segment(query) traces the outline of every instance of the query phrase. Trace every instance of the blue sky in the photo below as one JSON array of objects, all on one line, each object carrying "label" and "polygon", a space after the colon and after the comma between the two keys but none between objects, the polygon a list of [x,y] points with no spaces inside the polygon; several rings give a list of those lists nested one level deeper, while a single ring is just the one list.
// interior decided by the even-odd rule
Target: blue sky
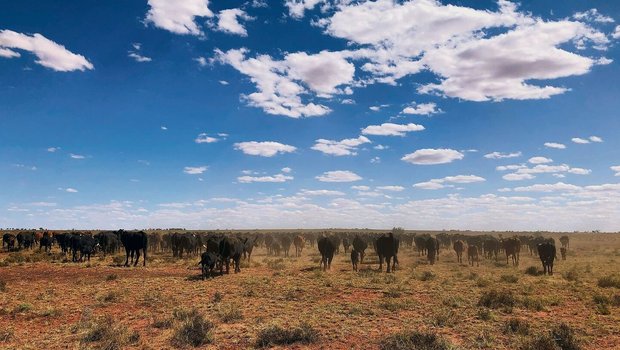
[{"label": "blue sky", "polygon": [[620,37],[620,4],[607,1],[387,1],[258,1],[146,0],[126,2],[73,1],[49,3],[38,1],[0,1],[0,227],[99,228],[187,227],[192,228],[235,228],[404,227],[412,229],[557,230],[620,230],[620,146],[618,44]]}]

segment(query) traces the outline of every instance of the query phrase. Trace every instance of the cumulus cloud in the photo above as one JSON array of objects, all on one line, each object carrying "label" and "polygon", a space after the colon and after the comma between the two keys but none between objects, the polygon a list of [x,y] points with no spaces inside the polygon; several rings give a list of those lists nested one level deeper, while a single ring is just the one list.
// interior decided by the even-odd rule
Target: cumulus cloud
[{"label": "cumulus cloud", "polygon": [[214,13],[208,8],[209,0],[177,0],[173,1],[165,0],[148,0],[148,4],[150,8],[146,16],[146,22],[153,23],[156,27],[178,34],[202,35],[203,33],[196,22],[196,17],[212,17]]},{"label": "cumulus cloud", "polygon": [[610,169],[615,172],[615,176],[620,176],[620,165],[616,166],[611,166]]},{"label": "cumulus cloud", "polygon": [[325,51],[310,55],[304,52],[292,53],[286,55],[283,60],[274,60],[270,55],[260,55],[254,58],[246,57],[248,50],[243,48],[226,51],[216,50],[216,57],[219,62],[230,65],[241,73],[250,77],[251,81],[255,84],[258,91],[241,97],[251,106],[262,108],[265,113],[295,118],[325,115],[331,111],[327,106],[310,102],[305,104],[300,96],[310,91],[321,97],[329,97],[334,94],[345,93],[338,87],[344,84],[348,84],[353,81],[355,66],[347,61],[342,53]]},{"label": "cumulus cloud", "polygon": [[284,173],[291,173],[292,171],[293,170],[289,167],[285,167],[280,170]]},{"label": "cumulus cloud", "polygon": [[561,149],[565,149],[566,147],[564,144],[552,142],[547,142],[543,145],[548,148]]},{"label": "cumulus cloud", "polygon": [[493,152],[485,155],[484,154],[484,158],[491,159],[499,159],[514,158],[519,157],[523,154],[520,152],[507,153],[497,152]]},{"label": "cumulus cloud", "polygon": [[554,184],[537,184],[529,186],[524,187],[520,187],[514,188],[514,191],[521,192],[545,192],[568,191],[576,191],[580,190],[580,187],[571,184],[567,184],[562,182],[558,182]]},{"label": "cumulus cloud", "polygon": [[406,124],[384,123],[380,125],[371,125],[363,129],[362,133],[366,135],[387,136],[405,136],[407,132],[420,131],[425,130],[424,126],[412,123]]},{"label": "cumulus cloud", "polygon": [[578,144],[587,144],[591,142],[589,140],[577,137],[573,138],[572,137],[571,141]]},{"label": "cumulus cloud", "polygon": [[183,170],[184,173],[192,175],[203,174],[208,168],[208,166],[196,166],[198,167],[185,166]]},{"label": "cumulus cloud", "polygon": [[356,53],[358,58],[364,58],[362,69],[371,76],[366,81],[395,84],[400,78],[427,70],[439,76],[440,82],[423,85],[417,90],[422,93],[436,93],[446,96],[475,101],[514,99],[540,99],[567,92],[568,88],[533,84],[533,80],[546,80],[585,74],[598,63],[597,59],[579,55],[568,50],[573,42],[578,50],[591,45],[596,49],[604,49],[610,42],[605,34],[580,21],[565,19],[555,21],[542,19],[525,12],[519,12],[515,3],[499,0],[499,11],[481,10],[429,0],[416,0],[403,2],[380,0],[363,2],[345,2],[338,7],[338,11],[330,18],[319,21],[328,34],[348,41],[361,47]]},{"label": "cumulus cloud", "polygon": [[413,185],[413,187],[428,190],[432,190],[441,189],[447,187],[446,183],[450,183],[465,184],[470,183],[483,182],[487,180],[482,177],[474,175],[458,175],[456,176],[449,176],[442,178],[429,180],[431,181],[417,183]]},{"label": "cumulus cloud", "polygon": [[449,163],[455,160],[460,160],[464,158],[464,154],[458,151],[451,149],[421,149],[406,155],[401,158],[403,161],[414,164],[426,165],[439,164]]},{"label": "cumulus cloud", "polygon": [[567,171],[570,173],[578,175],[589,175],[592,171],[591,169],[579,168],[572,168]]},{"label": "cumulus cloud", "polygon": [[373,148],[377,150],[384,150],[389,148],[389,146],[379,144],[379,145],[374,146]]},{"label": "cumulus cloud", "polygon": [[0,30],[0,57],[9,58],[16,58],[21,56],[20,53],[13,50],[21,50],[30,52],[37,57],[35,63],[55,71],[66,72],[79,70],[80,71],[91,70],[95,68],[84,56],[73,53],[61,45],[56,43],[37,33],[32,35],[23,34],[9,30]]},{"label": "cumulus cloud", "polygon": [[243,10],[238,8],[233,9],[228,9],[220,11],[218,15],[218,19],[217,30],[225,32],[230,34],[234,34],[239,35],[244,37],[247,36],[247,30],[238,20],[253,20],[254,18],[250,16]]},{"label": "cumulus cloud", "polygon": [[389,185],[387,186],[377,186],[376,189],[379,190],[385,191],[400,192],[404,190],[405,188],[402,186]]},{"label": "cumulus cloud", "polygon": [[534,179],[536,177],[535,176],[528,173],[522,173],[524,174],[518,173],[510,173],[512,174],[507,174],[501,177],[505,180],[510,181],[518,181]]},{"label": "cumulus cloud", "polygon": [[297,147],[276,142],[270,141],[262,142],[250,141],[248,142],[234,143],[234,148],[241,151],[245,154],[250,155],[266,157],[270,157],[274,156],[278,154],[290,153],[295,151]]},{"label": "cumulus cloud", "polygon": [[204,143],[215,143],[222,140],[226,139],[227,135],[225,134],[221,134],[225,136],[220,136],[220,134],[217,135],[221,138],[210,136],[206,133],[201,133],[195,138],[194,142],[199,144]]},{"label": "cumulus cloud", "polygon": [[328,190],[312,190],[302,189],[299,193],[300,195],[309,196],[341,196],[345,195],[344,193],[340,191]]},{"label": "cumulus cloud", "polygon": [[237,181],[241,183],[263,182],[274,183],[280,183],[295,179],[294,177],[289,175],[281,174],[276,174],[272,176],[252,176],[246,175],[238,177]]},{"label": "cumulus cloud", "polygon": [[600,143],[603,142],[603,139],[597,136],[590,136],[589,139],[592,142]]},{"label": "cumulus cloud", "polygon": [[362,180],[362,177],[351,171],[336,170],[338,171],[329,171],[325,172],[321,175],[314,177],[321,182],[352,182]]},{"label": "cumulus cloud", "polygon": [[620,25],[617,25],[613,33],[612,34],[612,38],[616,39],[620,39]]},{"label": "cumulus cloud", "polygon": [[344,139],[340,141],[329,140],[323,139],[317,139],[315,145],[310,148],[327,154],[336,156],[357,155],[357,147],[365,143],[370,143],[369,139],[363,136],[359,136],[358,138]]},{"label": "cumulus cloud", "polygon": [[70,158],[75,159],[84,159],[87,158],[83,155],[76,154],[70,153]]},{"label": "cumulus cloud", "polygon": [[310,10],[314,8],[318,4],[324,2],[324,0],[285,0],[285,6],[288,8],[289,14],[291,17],[299,19],[303,17],[306,10]]},{"label": "cumulus cloud", "polygon": [[573,15],[573,18],[582,21],[587,21],[603,23],[614,23],[613,18],[602,14],[595,8],[582,12],[578,12]]},{"label": "cumulus cloud", "polygon": [[70,188],[65,188],[64,191],[70,193],[78,193],[78,190],[74,188],[72,188],[68,187]]},{"label": "cumulus cloud", "polygon": [[533,157],[528,160],[529,163],[534,164],[542,164],[549,163],[553,162],[553,160],[545,157],[536,156],[538,157]]},{"label": "cumulus cloud", "polygon": [[407,107],[403,109],[401,113],[405,114],[420,115],[430,115],[440,113],[442,109],[438,109],[436,104],[431,102],[432,103],[424,103],[420,104],[412,103],[412,105]]},{"label": "cumulus cloud", "polygon": [[47,152],[53,153],[61,149],[59,148],[61,147],[49,147],[48,149],[47,147]]}]

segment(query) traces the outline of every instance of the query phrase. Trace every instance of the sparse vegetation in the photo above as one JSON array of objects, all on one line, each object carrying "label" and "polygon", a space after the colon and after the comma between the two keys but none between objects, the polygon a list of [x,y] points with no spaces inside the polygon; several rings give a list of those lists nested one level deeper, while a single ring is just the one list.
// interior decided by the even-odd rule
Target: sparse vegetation
[{"label": "sparse vegetation", "polygon": [[276,324],[267,326],[258,332],[255,345],[261,348],[280,345],[288,345],[297,343],[308,344],[316,342],[319,337],[319,332],[313,328],[310,324],[303,322],[297,326],[286,328]]},{"label": "sparse vegetation", "polygon": [[205,319],[204,316],[195,309],[189,310],[175,310],[174,314],[174,319],[178,321],[173,333],[172,341],[173,345],[181,347],[187,346],[198,347],[213,342],[213,337],[212,332],[215,326],[211,322]]},{"label": "sparse vegetation", "polygon": [[430,281],[434,279],[435,279],[436,275],[431,271],[423,271],[420,276],[419,279],[422,281]]},{"label": "sparse vegetation", "polygon": [[530,332],[530,324],[526,321],[522,319],[516,318],[510,318],[505,322],[504,327],[504,328],[507,333],[511,333],[518,334],[524,336],[529,334]]},{"label": "sparse vegetation", "polygon": [[518,278],[516,275],[502,275],[500,278],[501,281],[507,283],[517,283],[519,279]]},{"label": "sparse vegetation", "polygon": [[453,347],[448,342],[436,334],[432,333],[415,331],[405,331],[403,332],[391,335],[381,340],[379,344],[381,350],[449,350]]},{"label": "sparse vegetation", "polygon": [[495,289],[483,292],[479,300],[478,305],[493,309],[506,308],[512,308],[517,304],[517,300],[512,291],[508,290],[498,290]]},{"label": "sparse vegetation", "polygon": [[8,291],[6,290],[8,290],[6,281],[0,279],[0,292],[3,293]]},{"label": "sparse vegetation", "polygon": [[126,326],[115,323],[111,316],[107,316],[96,319],[92,321],[88,321],[80,325],[83,330],[80,339],[81,343],[98,343],[94,348],[109,350],[119,350],[124,348],[128,345],[135,344],[139,341],[140,336],[137,332],[129,330]]},{"label": "sparse vegetation", "polygon": [[217,315],[222,322],[227,323],[233,323],[239,321],[243,319],[243,314],[240,308],[240,306],[232,304],[219,304],[216,310]]},{"label": "sparse vegetation", "polygon": [[114,281],[118,279],[118,275],[116,274],[109,274],[107,275],[105,280],[108,281]]},{"label": "sparse vegetation", "polygon": [[525,274],[532,276],[536,276],[540,275],[540,273],[537,267],[535,266],[530,266],[525,269]]},{"label": "sparse vegetation", "polygon": [[609,275],[602,277],[598,279],[598,286],[602,288],[620,288],[620,275],[615,274],[613,275]]}]

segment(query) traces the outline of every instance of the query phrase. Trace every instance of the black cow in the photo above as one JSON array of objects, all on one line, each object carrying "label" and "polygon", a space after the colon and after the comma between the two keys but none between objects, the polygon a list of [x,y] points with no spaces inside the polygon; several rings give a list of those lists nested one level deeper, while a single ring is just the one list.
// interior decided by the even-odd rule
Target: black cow
[{"label": "black cow", "polygon": [[98,242],[104,255],[109,254],[113,254],[117,252],[120,248],[121,242],[119,238],[115,233],[111,232],[101,232],[97,234],[96,233],[95,238]]},{"label": "black cow", "polygon": [[455,250],[457,257],[457,261],[458,263],[462,263],[462,256],[464,249],[464,243],[462,240],[458,240],[453,243],[453,249]]},{"label": "black cow", "polygon": [[[379,264],[380,262],[379,270],[382,271],[383,263],[385,258],[387,266],[386,272],[390,273],[395,266],[398,261],[397,256],[399,243],[397,239],[392,236],[394,235],[390,232],[388,236],[384,236],[380,237],[376,240],[376,251],[379,258]],[[393,259],[393,265],[392,262],[392,257]]]},{"label": "black cow", "polygon": [[360,262],[363,263],[365,255],[365,250],[366,250],[368,246],[367,242],[358,236],[356,235],[354,239],[353,240],[353,249],[359,253],[360,258]]},{"label": "black cow", "polygon": [[354,249],[350,252],[351,258],[352,267],[354,271],[358,271],[359,253],[359,252]]},{"label": "black cow", "polygon": [[342,239],[342,243],[344,250],[345,255],[347,252],[348,254],[348,249],[350,248],[351,244],[350,240],[346,237]]},{"label": "black cow", "polygon": [[2,246],[4,247],[6,244],[7,248],[7,251],[11,251],[11,250],[15,249],[16,236],[12,234],[8,233],[5,233],[3,236]]},{"label": "black cow", "polygon": [[287,235],[286,235],[282,237],[280,241],[284,252],[284,256],[287,257],[289,256],[289,251],[292,244],[292,242],[291,238]]},{"label": "black cow", "polygon": [[61,234],[56,234],[54,237],[61,249],[61,253],[65,254],[70,250],[71,246],[70,242],[72,234],[70,233],[59,233]]},{"label": "black cow", "polygon": [[79,261],[82,262],[85,255],[90,263],[90,256],[95,253],[97,248],[99,244],[96,239],[88,235],[83,235],[81,236],[75,236],[78,237],[77,241],[77,245],[73,247],[74,251],[79,251]]},{"label": "black cow", "polygon": [[218,255],[212,252],[204,252],[201,256],[201,260],[198,265],[201,265],[202,273],[202,279],[204,280],[208,276],[213,277],[213,271],[220,259],[219,259]]},{"label": "black cow", "polygon": [[537,247],[537,251],[543,266],[543,273],[546,274],[553,275],[553,264],[556,257],[556,249],[555,245],[550,242],[546,242],[544,243],[540,243]]},{"label": "black cow", "polygon": [[18,243],[18,249],[29,249],[33,247],[35,242],[34,234],[32,233],[18,233],[16,238]]},{"label": "black cow", "polygon": [[[146,233],[142,231],[134,232],[130,232],[122,230],[116,232],[120,237],[121,242],[125,248],[126,254],[126,258],[125,267],[129,266],[129,259],[131,255],[131,261],[135,267],[139,261],[140,255],[140,250],[144,251],[143,252],[143,266],[146,266],[147,252],[148,242],[148,238]],[[134,253],[135,255],[135,261],[134,258]]]},{"label": "black cow", "polygon": [[251,259],[251,255],[258,239],[258,236],[257,236],[253,238],[254,239],[249,238],[245,241],[244,245],[243,254],[244,259],[248,258],[247,259],[249,264]]},{"label": "black cow", "polygon": [[324,271],[331,268],[331,263],[333,259],[336,249],[334,241],[327,237],[321,237],[317,243],[319,251],[321,255],[321,265]]},{"label": "black cow", "polygon": [[432,237],[428,236],[430,237],[427,237],[425,247],[427,251],[427,258],[430,264],[430,265],[434,265],[436,259],[439,260],[437,254],[438,256],[439,248],[439,243],[436,238]]},{"label": "black cow", "polygon": [[513,266],[519,266],[519,258],[521,243],[518,238],[510,238],[503,241],[503,247],[506,253],[506,257],[507,265],[509,264],[509,258],[513,258],[512,259]]},{"label": "black cow", "polygon": [[220,266],[220,274],[223,274],[223,265],[225,265],[227,274],[229,273],[230,261],[233,260],[234,269],[235,273],[240,272],[240,260],[244,250],[244,243],[248,240],[242,241],[236,238],[230,237],[224,237],[220,242],[220,248],[219,253],[222,260],[222,264]]},{"label": "black cow", "polygon": [[45,232],[39,242],[39,252],[43,246],[44,247],[46,253],[51,251],[52,244],[53,242],[53,237],[48,233],[50,232]]}]

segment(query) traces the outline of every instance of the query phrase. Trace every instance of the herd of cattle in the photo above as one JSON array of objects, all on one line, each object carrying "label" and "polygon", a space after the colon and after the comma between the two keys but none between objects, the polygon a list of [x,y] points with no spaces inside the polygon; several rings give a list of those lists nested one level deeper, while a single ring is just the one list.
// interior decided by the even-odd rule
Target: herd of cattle
[{"label": "herd of cattle", "polygon": [[[379,270],[383,270],[384,262],[388,273],[394,270],[397,265],[399,248],[415,249],[419,256],[425,256],[431,265],[438,261],[440,249],[454,249],[458,263],[462,263],[462,255],[466,252],[469,264],[479,266],[480,258],[498,260],[501,253],[506,257],[506,264],[518,265],[521,251],[529,251],[529,255],[539,255],[545,274],[553,274],[553,262],[557,258],[555,240],[541,236],[517,236],[505,238],[488,235],[471,235],[444,233],[435,235],[410,233],[403,230],[395,229],[389,232],[358,233],[354,232],[262,233],[187,232],[147,233],[143,231],[104,231],[94,234],[74,231],[59,233],[40,230],[31,232],[3,233],[3,246],[8,251],[38,248],[50,252],[53,245],[57,245],[63,254],[70,254],[72,262],[90,261],[91,254],[115,254],[124,248],[126,255],[125,266],[132,264],[136,266],[142,253],[144,267],[147,260],[147,250],[157,253],[170,253],[177,258],[200,256],[203,277],[212,276],[215,269],[219,268],[219,274],[228,273],[232,262],[235,272],[240,272],[240,262],[243,257],[249,261],[254,248],[260,246],[265,248],[270,256],[288,256],[294,245],[296,258],[300,256],[305,246],[317,247],[321,256],[320,265],[323,270],[330,269],[333,258],[342,248],[345,254],[349,253],[353,270],[357,271],[359,263],[363,263],[368,248],[372,247],[379,260]],[[564,261],[569,246],[569,236],[562,236],[560,252]]]}]

